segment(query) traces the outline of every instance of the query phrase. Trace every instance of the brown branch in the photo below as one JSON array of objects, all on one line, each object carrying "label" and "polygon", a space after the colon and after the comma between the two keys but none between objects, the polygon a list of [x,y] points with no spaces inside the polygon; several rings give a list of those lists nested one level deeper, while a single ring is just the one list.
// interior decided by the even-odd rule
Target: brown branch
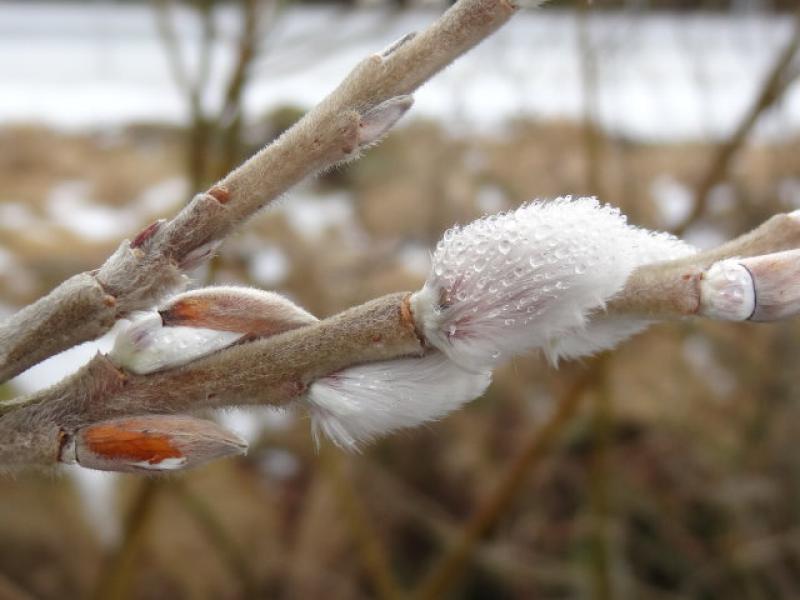
[{"label": "brown branch", "polygon": [[[74,375],[47,390],[0,405],[0,463],[7,466],[52,465],[61,458],[61,449],[70,445],[76,430],[89,424],[118,417],[155,413],[177,413],[242,404],[284,404],[300,396],[315,379],[360,363],[421,354],[425,349],[408,303],[408,294],[400,293],[380,298],[319,322],[277,335],[239,344],[178,368],[142,375],[123,372],[104,356],[98,356]],[[714,267],[722,260],[737,257],[755,278],[752,287],[769,291],[760,298],[771,306],[756,304],[752,314],[759,318],[785,318],[797,312],[800,303],[795,298],[793,259],[796,252],[786,252],[774,258],[773,253],[800,248],[800,218],[794,214],[775,216],[757,229],[718,248],[677,261],[646,266],[635,271],[621,293],[607,307],[611,314],[655,320],[699,315],[738,321],[749,316],[723,316],[702,292]],[[788,303],[781,307],[781,296]]]},{"label": "brown branch", "polygon": [[759,93],[730,137],[718,147],[696,191],[694,206],[683,222],[673,229],[673,233],[680,236],[705,213],[711,190],[726,177],[734,157],[745,141],[763,113],[776,103],[798,74],[790,74],[793,60],[800,46],[800,9],[797,10],[793,33],[787,45],[778,56]]},{"label": "brown branch", "polygon": [[433,566],[413,595],[417,599],[434,599],[443,597],[466,567],[475,547],[504,514],[526,481],[530,470],[540,462],[579,407],[587,387],[593,382],[603,365],[603,359],[599,359],[572,384],[559,400],[557,410],[544,426],[531,436],[504,474],[497,486],[487,499],[469,519],[459,538]]},{"label": "brown branch", "polygon": [[345,472],[341,455],[335,453],[329,448],[325,448],[322,453],[322,466],[332,483],[342,509],[348,521],[364,567],[375,588],[376,597],[386,600],[396,600],[404,596],[399,584],[395,581],[390,564],[378,535],[368,524],[366,512]]},{"label": "brown branch", "polygon": [[304,178],[357,155],[361,146],[376,141],[362,137],[362,117],[394,98],[410,94],[440,70],[504,24],[516,11],[508,0],[461,0],[425,31],[382,53],[368,57],[324,100],[291,129],[205,193],[198,196],[171,221],[146,229],[132,242],[125,241],[99,270],[72,278],[29,307],[0,324],[0,381],[4,381],[46,358],[110,330],[113,321],[139,309],[147,309],[184,282],[182,270],[206,259],[215,245],[243,221]]},{"label": "brown branch", "polygon": [[132,500],[132,504],[126,516],[124,526],[122,538],[108,558],[107,563],[99,574],[90,597],[94,600],[104,600],[110,598],[116,598],[121,599],[129,596],[130,584],[133,578],[134,561],[143,543],[155,509],[160,490],[165,484],[164,480],[154,479],[146,479],[141,481]]},{"label": "brown branch", "polygon": [[223,524],[212,508],[199,494],[193,492],[189,486],[182,480],[176,480],[167,489],[174,494],[181,503],[182,508],[192,517],[213,548],[234,576],[241,589],[242,597],[247,598],[255,597],[257,590],[256,578],[246,558],[245,554],[227,532]]},{"label": "brown branch", "polygon": [[229,348],[179,368],[146,375],[136,375],[119,370],[105,355],[99,355],[79,371],[51,388],[5,405],[5,413],[0,420],[0,464],[7,466],[40,465],[54,465],[78,428],[99,421],[121,416],[149,413],[183,413],[200,409],[249,404],[283,405],[302,394],[315,379],[353,365],[371,361],[421,354],[423,348],[407,306],[407,293],[398,293],[377,299],[315,324]]}]

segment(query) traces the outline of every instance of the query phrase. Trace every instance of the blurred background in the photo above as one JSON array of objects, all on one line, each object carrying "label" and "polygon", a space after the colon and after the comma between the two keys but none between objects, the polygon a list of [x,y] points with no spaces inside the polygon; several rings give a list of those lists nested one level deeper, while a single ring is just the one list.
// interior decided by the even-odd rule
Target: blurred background
[{"label": "blurred background", "polygon": [[[169,478],[153,479],[70,469],[55,474],[19,473],[0,478],[0,598],[238,599],[243,598],[800,598],[800,410],[796,366],[800,353],[798,322],[767,325],[682,322],[656,326],[607,355],[554,369],[534,355],[500,368],[486,396],[437,424],[392,436],[355,456],[312,444],[307,416],[300,410],[229,410],[217,418],[252,442],[249,455]],[[418,92],[415,107],[388,139],[362,159],[296,189],[229,239],[212,263],[194,274],[194,284],[235,283],[279,290],[321,318],[387,292],[416,289],[426,277],[430,251],[447,227],[536,198],[592,194],[620,207],[638,225],[674,231],[707,248],[753,227],[773,214],[800,208],[800,19],[796,0],[597,0],[590,4],[558,0],[542,11],[526,11]],[[308,4],[275,0],[0,3],[0,314],[4,317],[46,293],[69,275],[98,266],[117,244],[156,218],[171,216],[191,197],[276,136],[336,85],[356,61],[436,19],[444,3],[408,0]],[[111,344],[114,333],[53,358],[0,387],[0,399],[49,386]]]}]

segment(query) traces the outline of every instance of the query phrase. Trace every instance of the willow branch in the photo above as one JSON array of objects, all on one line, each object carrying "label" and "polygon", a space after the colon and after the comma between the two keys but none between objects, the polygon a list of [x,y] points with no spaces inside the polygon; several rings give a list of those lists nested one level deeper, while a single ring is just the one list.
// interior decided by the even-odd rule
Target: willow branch
[{"label": "willow branch", "polygon": [[[636,316],[656,320],[667,320],[695,316],[704,316],[729,320],[750,320],[759,321],[780,319],[797,313],[797,304],[791,289],[794,284],[790,277],[798,270],[792,266],[793,250],[800,248],[800,214],[777,214],[757,228],[716,248],[679,260],[647,265],[639,268],[629,277],[624,288],[608,305],[607,310],[612,315]],[[719,315],[714,312],[713,299],[708,297],[709,288],[703,284],[708,281],[713,268],[726,260],[731,260],[752,271],[751,281],[743,280],[744,293],[749,283],[754,289],[753,306],[751,311],[737,318],[733,315]],[[775,306],[776,299],[757,293],[760,286],[763,292],[765,285],[775,289],[775,278],[783,278],[781,291],[784,296],[780,307]],[[755,257],[770,256],[781,253],[781,260],[757,261]],[[758,270],[747,264],[760,265]]]},{"label": "willow branch", "polygon": [[135,310],[150,308],[171,291],[183,284],[183,272],[205,260],[219,243],[242,222],[304,178],[357,156],[361,147],[374,143],[394,122],[385,122],[381,128],[370,127],[369,118],[388,104],[410,106],[407,97],[432,76],[504,24],[516,11],[508,0],[461,0],[423,33],[408,36],[382,53],[365,58],[328,97],[283,135],[184,208],[175,218],[146,228],[132,241],[125,241],[99,269],[70,278],[45,297],[0,324],[0,381],[4,381],[50,356],[107,332],[116,320]]},{"label": "willow branch", "polygon": [[104,355],[98,355],[78,372],[52,387],[3,406],[5,413],[0,420],[0,464],[9,467],[27,465],[48,466],[60,461],[76,430],[91,423],[123,416],[156,413],[183,413],[205,408],[258,404],[283,405],[303,394],[310,383],[319,378],[356,364],[423,353],[423,348],[407,305],[407,293],[398,293],[377,299],[315,324],[277,335],[234,346],[179,368],[140,376],[121,370]]},{"label": "willow branch", "polygon": [[800,8],[795,12],[794,29],[786,46],[778,55],[759,92],[737,126],[728,139],[718,147],[697,189],[695,203],[692,210],[674,230],[675,235],[683,235],[690,225],[705,214],[711,190],[726,177],[734,158],[763,114],[776,104],[798,74],[792,72],[793,60],[800,46]]}]

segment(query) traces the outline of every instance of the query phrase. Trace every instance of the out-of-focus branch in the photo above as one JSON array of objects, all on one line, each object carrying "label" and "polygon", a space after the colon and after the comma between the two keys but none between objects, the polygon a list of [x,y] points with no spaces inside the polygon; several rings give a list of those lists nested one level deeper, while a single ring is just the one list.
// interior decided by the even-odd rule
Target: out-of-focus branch
[{"label": "out-of-focus branch", "polygon": [[[282,136],[206,192],[198,196],[173,219],[147,228],[131,242],[125,241],[100,269],[71,278],[45,297],[0,324],[0,382],[10,378],[46,358],[82,342],[98,337],[131,311],[150,307],[183,282],[183,271],[204,261],[219,243],[243,221],[304,178],[340,162],[356,158],[361,148],[372,143],[394,123],[386,120],[380,128],[369,122],[377,114],[396,119],[411,105],[408,96],[432,76],[505,23],[515,13],[515,6],[506,0],[461,0],[422,34],[407,37],[384,52],[364,59],[327,98]],[[398,114],[383,108],[402,107]]]},{"label": "out-of-focus branch", "polygon": [[109,598],[123,598],[127,597],[126,591],[130,589],[130,583],[133,577],[134,560],[143,542],[159,496],[159,490],[166,484],[162,481],[157,479],[147,479],[140,482],[139,486],[132,500],[132,505],[126,516],[120,544],[114,549],[96,581],[90,597],[94,600],[105,600]]},{"label": "out-of-focus branch", "polygon": [[375,596],[387,600],[395,600],[405,596],[394,578],[390,564],[378,537],[367,521],[364,508],[356,494],[345,472],[341,457],[332,453],[327,447],[322,454],[323,469],[330,478],[342,509],[345,514],[360,554],[363,565],[373,583],[375,590]]},{"label": "out-of-focus branch", "polygon": [[733,159],[758,121],[761,115],[776,103],[800,72],[796,70],[792,73],[792,65],[800,44],[800,8],[796,13],[794,29],[787,45],[778,56],[753,103],[729,138],[718,147],[696,190],[694,206],[684,221],[674,228],[674,233],[680,236],[704,214],[712,189],[726,177]]},{"label": "out-of-focus branch", "polygon": [[245,555],[230,536],[213,510],[201,496],[193,492],[183,480],[177,480],[168,488],[177,498],[188,514],[193,517],[198,526],[207,538],[211,545],[235,577],[241,588],[243,597],[250,598],[256,595],[256,578],[248,563]]},{"label": "out-of-focus branch", "polygon": [[547,451],[555,441],[565,425],[577,411],[588,387],[595,380],[604,362],[602,358],[594,361],[593,365],[578,377],[559,399],[557,409],[549,420],[529,438],[494,490],[468,521],[457,541],[445,551],[443,555],[434,565],[411,597],[423,600],[442,598],[466,567],[476,546],[504,514],[525,482],[531,469],[545,457]]},{"label": "out-of-focus branch", "polygon": [[274,0],[267,5],[263,0],[240,0],[241,8],[241,31],[238,42],[236,61],[231,71],[225,90],[221,107],[215,125],[221,128],[221,169],[218,175],[225,173],[234,167],[239,159],[238,155],[242,124],[242,97],[255,60],[259,53],[265,27],[274,17],[279,2]]},{"label": "out-of-focus branch", "polygon": [[203,0],[195,5],[201,22],[201,33],[198,51],[197,70],[191,74],[181,51],[179,36],[174,25],[175,19],[172,3],[168,0],[154,0],[158,32],[165,50],[169,67],[178,90],[184,95],[188,106],[190,123],[188,128],[187,145],[187,170],[189,175],[190,189],[195,190],[200,189],[205,176],[210,138],[210,124],[204,109],[204,98],[207,91],[211,70],[216,32],[213,0]]}]

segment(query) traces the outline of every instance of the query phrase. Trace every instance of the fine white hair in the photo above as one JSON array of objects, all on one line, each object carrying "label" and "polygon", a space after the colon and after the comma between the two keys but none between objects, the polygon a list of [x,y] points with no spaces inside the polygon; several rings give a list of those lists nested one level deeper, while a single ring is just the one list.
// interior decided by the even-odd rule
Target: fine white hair
[{"label": "fine white hair", "polygon": [[352,367],[318,380],[310,386],[306,398],[312,421],[312,429],[316,440],[322,432],[337,445],[345,449],[356,450],[360,444],[397,429],[412,427],[438,419],[482,394],[491,382],[491,371],[486,369],[475,372],[463,369],[439,352],[434,351],[422,357],[383,361]]}]

